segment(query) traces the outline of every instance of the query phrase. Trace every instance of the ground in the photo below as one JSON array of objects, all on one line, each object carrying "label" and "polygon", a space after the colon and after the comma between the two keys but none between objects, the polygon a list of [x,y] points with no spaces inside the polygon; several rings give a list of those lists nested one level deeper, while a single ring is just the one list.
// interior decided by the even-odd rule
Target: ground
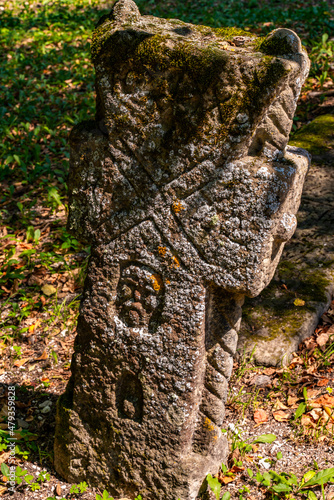
[{"label": "ground", "polygon": [[[67,204],[68,134],[74,123],[94,117],[94,77],[89,51],[91,31],[98,18],[106,12],[96,0],[46,2],[0,1],[2,21],[0,35],[3,48],[1,57],[0,152],[0,210],[2,222],[0,229],[0,332],[1,338],[0,385],[0,464],[9,464],[8,405],[8,387],[15,385],[17,456],[18,465],[36,478],[42,470],[51,474],[38,488],[23,481],[12,496],[6,480],[5,467],[1,467],[0,496],[17,499],[78,498],[95,500],[97,492],[89,488],[83,494],[70,492],[72,485],[63,482],[53,470],[53,443],[56,399],[64,390],[69,376],[76,322],[89,248],[66,231]],[[333,305],[322,317],[312,337],[303,343],[289,365],[283,369],[257,366],[248,357],[242,357],[235,363],[226,416],[226,429],[230,438],[231,454],[227,471],[218,473],[222,493],[230,492],[232,498],[272,498],[267,486],[250,479],[246,469],[266,471],[268,465],[277,472],[294,472],[299,481],[306,471],[333,468],[333,392],[334,319]],[[138,5],[142,12],[180,18],[185,21],[217,27],[234,26],[264,35],[279,25],[297,30],[312,59],[311,72],[299,101],[293,129],[293,140],[307,142],[314,156],[334,166],[331,130],[334,110],[333,61],[334,41],[327,37],[334,29],[333,7],[328,3],[302,0],[293,5],[284,1],[243,2],[235,0],[228,2],[146,2],[139,0]],[[278,438],[271,444],[253,444],[248,450],[245,444],[264,434],[274,434]],[[334,484],[325,484],[325,498],[329,499]],[[316,486],[313,491],[319,499],[322,489]],[[323,137],[321,143],[314,143],[315,135]],[[289,498],[283,490],[277,498]],[[322,130],[321,134],[314,134],[315,127]],[[303,498],[302,490],[293,497]],[[279,450],[283,457],[277,460]]]}]

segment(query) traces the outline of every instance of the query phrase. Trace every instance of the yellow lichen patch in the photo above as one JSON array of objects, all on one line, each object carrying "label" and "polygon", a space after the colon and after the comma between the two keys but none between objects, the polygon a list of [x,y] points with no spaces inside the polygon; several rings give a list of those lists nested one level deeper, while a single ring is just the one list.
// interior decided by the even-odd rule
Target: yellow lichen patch
[{"label": "yellow lichen patch", "polygon": [[210,431],[215,431],[215,427],[211,420],[207,417],[206,416],[204,423],[204,427],[208,429]]},{"label": "yellow lichen patch", "polygon": [[172,256],[172,267],[178,268],[179,266],[180,268],[180,264],[178,259],[176,258],[178,257]]},{"label": "yellow lichen patch", "polygon": [[150,278],[152,282],[152,285],[155,291],[159,292],[161,289],[162,284],[162,280],[161,280],[160,276],[156,275],[151,275]]},{"label": "yellow lichen patch", "polygon": [[166,251],[167,251],[166,247],[159,246],[158,249],[159,254],[161,257],[165,257],[166,255]]},{"label": "yellow lichen patch", "polygon": [[174,212],[174,213],[178,214],[181,210],[184,210],[184,206],[181,204],[183,203],[178,200],[174,202],[173,201],[172,208]]}]

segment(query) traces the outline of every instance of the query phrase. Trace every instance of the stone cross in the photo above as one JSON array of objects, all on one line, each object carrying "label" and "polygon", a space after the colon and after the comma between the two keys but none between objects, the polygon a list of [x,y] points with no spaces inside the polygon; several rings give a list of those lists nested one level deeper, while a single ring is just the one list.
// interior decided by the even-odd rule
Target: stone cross
[{"label": "stone cross", "polygon": [[221,430],[244,296],[255,296],[270,282],[285,243],[294,233],[303,182],[308,166],[308,155],[302,150],[286,147],[298,96],[309,69],[308,58],[295,32],[279,28],[263,39],[234,28],[212,28],[141,15],[133,0],[118,0],[109,16],[102,18],[93,36],[92,55],[96,71],[97,111],[95,120],[78,124],[71,133],[69,228],[77,237],[91,242],[92,251],[80,312],[69,384],[58,404],[55,449],[55,469],[71,483],[84,480],[117,496],[135,497],[139,492],[145,500],[195,500],[207,473],[215,474],[227,454],[227,442]]}]

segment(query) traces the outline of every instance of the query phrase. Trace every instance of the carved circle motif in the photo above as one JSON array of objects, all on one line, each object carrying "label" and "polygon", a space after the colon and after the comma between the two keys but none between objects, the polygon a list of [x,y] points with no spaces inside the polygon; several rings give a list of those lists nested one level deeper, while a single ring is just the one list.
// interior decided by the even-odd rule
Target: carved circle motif
[{"label": "carved circle motif", "polygon": [[134,265],[128,265],[122,269],[120,279],[118,284],[116,305],[119,313],[119,316],[126,325],[130,327],[136,327],[149,326],[154,314],[162,303],[163,289],[162,277],[146,266]]}]

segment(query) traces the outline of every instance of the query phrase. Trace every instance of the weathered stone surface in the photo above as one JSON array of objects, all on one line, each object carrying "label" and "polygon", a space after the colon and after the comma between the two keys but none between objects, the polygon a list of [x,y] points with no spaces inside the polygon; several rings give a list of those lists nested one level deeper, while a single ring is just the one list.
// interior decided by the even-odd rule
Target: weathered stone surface
[{"label": "weathered stone surface", "polygon": [[308,60],[297,36],[289,30],[276,30],[265,41],[235,29],[219,30],[141,15],[132,0],[119,0],[110,15],[102,20],[93,37],[92,52],[96,70],[97,120],[76,126],[71,135],[70,207],[69,229],[92,244],[92,252],[79,319],[70,383],[58,404],[55,456],[56,471],[74,483],[83,480],[107,488],[115,496],[132,496],[140,492],[145,500],[160,498],[194,500],[207,473],[215,473],[227,454],[227,442],[220,429],[224,416],[224,404],[236,346],[244,294],[255,296],[271,281],[285,242],[293,234],[302,187],[308,164],[306,152],[285,149],[298,94],[308,70]]},{"label": "weathered stone surface", "polygon": [[298,132],[294,138],[292,145],[306,147],[312,152],[313,161],[305,182],[301,204],[298,214],[298,227],[293,237],[284,249],[281,260],[270,286],[255,299],[247,299],[243,309],[243,321],[239,335],[238,352],[242,355],[245,350],[249,353],[253,351],[254,360],[261,365],[288,365],[292,353],[296,351],[299,344],[313,333],[320,317],[330,304],[334,289],[334,171],[333,167],[334,139],[333,131],[334,119],[333,115],[325,115],[317,118]]}]

